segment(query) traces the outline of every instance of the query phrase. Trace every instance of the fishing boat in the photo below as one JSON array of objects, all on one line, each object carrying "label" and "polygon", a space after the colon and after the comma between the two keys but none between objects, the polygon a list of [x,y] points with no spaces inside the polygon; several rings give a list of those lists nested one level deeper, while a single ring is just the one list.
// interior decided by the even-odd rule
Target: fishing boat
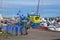
[{"label": "fishing boat", "polygon": [[52,31],[60,31],[60,26],[59,25],[55,26],[53,25],[49,25],[48,29]]}]

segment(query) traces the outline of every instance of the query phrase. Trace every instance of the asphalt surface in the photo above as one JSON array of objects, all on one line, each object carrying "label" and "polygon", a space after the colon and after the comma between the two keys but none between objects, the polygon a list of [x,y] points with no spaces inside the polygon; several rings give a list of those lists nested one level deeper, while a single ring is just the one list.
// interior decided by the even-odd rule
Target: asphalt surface
[{"label": "asphalt surface", "polygon": [[13,37],[4,38],[0,38],[0,40],[60,40],[60,32],[55,32],[47,31],[43,31],[32,29],[28,32],[28,35],[23,36],[25,35]]}]

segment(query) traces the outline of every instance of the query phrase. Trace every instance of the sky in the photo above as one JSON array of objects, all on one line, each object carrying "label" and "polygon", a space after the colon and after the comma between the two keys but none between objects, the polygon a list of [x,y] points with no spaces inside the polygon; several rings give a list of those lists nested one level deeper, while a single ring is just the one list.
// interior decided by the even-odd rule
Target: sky
[{"label": "sky", "polygon": [[[12,17],[17,16],[18,11],[20,10],[20,12],[21,10],[20,15],[24,14],[22,15],[27,16],[27,13],[31,14],[33,11],[36,12],[38,3],[38,0],[0,0],[0,14],[4,16],[5,17]],[[60,16],[60,0],[40,0],[39,12],[38,12],[40,16],[45,17],[51,17]]]}]

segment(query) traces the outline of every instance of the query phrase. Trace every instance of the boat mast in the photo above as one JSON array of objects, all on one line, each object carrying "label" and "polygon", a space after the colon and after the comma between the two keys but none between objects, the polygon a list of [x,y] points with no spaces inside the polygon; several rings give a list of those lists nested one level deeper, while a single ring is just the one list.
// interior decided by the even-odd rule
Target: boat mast
[{"label": "boat mast", "polygon": [[40,0],[38,0],[38,4],[36,14],[37,16],[39,11]]}]

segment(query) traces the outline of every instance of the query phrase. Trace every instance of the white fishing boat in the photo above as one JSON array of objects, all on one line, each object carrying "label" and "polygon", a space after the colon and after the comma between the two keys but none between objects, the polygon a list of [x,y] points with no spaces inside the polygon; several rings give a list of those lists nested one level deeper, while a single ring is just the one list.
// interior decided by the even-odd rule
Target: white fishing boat
[{"label": "white fishing boat", "polygon": [[59,31],[60,33],[60,25],[54,25],[56,26],[52,25],[49,25],[48,28],[49,30],[54,31]]}]

